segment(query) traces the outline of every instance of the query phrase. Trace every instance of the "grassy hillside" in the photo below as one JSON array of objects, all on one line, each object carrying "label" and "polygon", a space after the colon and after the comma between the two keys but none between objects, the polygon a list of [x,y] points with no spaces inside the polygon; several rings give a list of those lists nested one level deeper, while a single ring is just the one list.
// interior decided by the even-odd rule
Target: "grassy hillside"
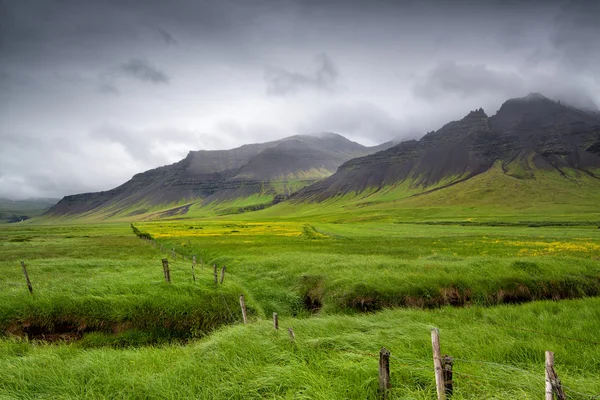
[{"label": "grassy hillside", "polygon": [[432,186],[425,187],[406,181],[379,189],[372,188],[360,193],[351,193],[321,202],[298,201],[294,198],[281,202],[271,193],[272,189],[286,196],[300,189],[303,185],[301,181],[287,181],[269,185],[270,189],[250,196],[212,202],[195,201],[150,206],[139,203],[125,208],[103,208],[75,216],[45,216],[35,219],[40,223],[96,223],[106,221],[143,221],[161,219],[221,218],[237,220],[259,221],[276,220],[333,222],[398,221],[414,222],[429,221],[478,221],[482,222],[507,221],[579,221],[600,222],[600,207],[597,200],[600,195],[600,180],[585,174],[565,170],[563,176],[559,172],[528,169],[527,177],[515,176],[515,166],[497,163],[490,170],[464,181],[457,177],[449,177]]},{"label": "grassy hillside", "polygon": [[445,180],[432,187],[422,188],[405,181],[395,185],[340,196],[321,202],[287,202],[261,212],[259,216],[248,216],[261,219],[282,218],[346,222],[371,220],[394,221],[449,221],[502,221],[552,220],[557,221],[579,220],[600,221],[600,206],[598,200],[600,193],[600,180],[581,173],[566,177],[555,171],[536,170],[526,179],[513,176],[504,171],[501,164],[497,163],[490,170],[467,180],[447,186]]}]

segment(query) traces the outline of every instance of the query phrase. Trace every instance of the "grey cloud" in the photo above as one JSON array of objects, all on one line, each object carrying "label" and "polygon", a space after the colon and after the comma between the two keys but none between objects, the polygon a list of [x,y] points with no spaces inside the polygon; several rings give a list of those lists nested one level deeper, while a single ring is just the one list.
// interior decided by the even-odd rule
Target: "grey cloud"
[{"label": "grey cloud", "polygon": [[408,122],[396,119],[383,109],[371,103],[362,102],[348,104],[344,103],[337,104],[318,113],[307,122],[300,125],[297,130],[301,133],[316,132],[335,132],[356,140],[373,144],[379,144],[394,139],[411,139],[419,135]]},{"label": "grey cloud", "polygon": [[133,58],[119,66],[121,71],[128,76],[135,78],[139,80],[156,84],[164,84],[169,83],[170,79],[168,75],[164,72],[152,65],[148,60],[136,58]]},{"label": "grey cloud", "polygon": [[177,40],[166,30],[159,27],[160,28],[156,28],[157,31],[160,37],[164,42],[165,44],[170,45],[174,45],[178,44]]},{"label": "grey cloud", "polygon": [[554,48],[560,52],[562,56],[562,62],[572,68],[594,74],[597,80],[600,79],[600,72],[597,67],[600,61],[600,42],[598,39],[600,36],[600,2],[596,1],[580,0],[574,0],[565,4],[555,18],[554,25],[555,30],[551,37]]},{"label": "grey cloud", "polygon": [[326,91],[332,91],[336,89],[336,84],[339,72],[326,53],[322,53],[315,57],[316,68],[313,72],[305,74],[287,70],[283,68],[268,68],[265,74],[265,79],[267,86],[267,94],[280,96],[295,93],[304,89],[310,89]]},{"label": "grey cloud", "polygon": [[109,95],[116,96],[120,95],[120,91],[117,87],[112,84],[108,83],[106,83],[101,85],[97,88],[98,92],[105,95]]},{"label": "grey cloud", "polygon": [[[455,62],[444,62],[422,75],[414,75],[412,91],[416,97],[432,103],[441,102],[453,99],[478,100],[480,105],[492,112],[505,100],[514,97],[520,97],[532,92],[539,92],[553,99],[563,101],[573,106],[596,111],[597,106],[594,100],[594,88],[586,83],[585,78],[577,75],[545,74],[534,72],[523,71],[522,75],[512,71],[501,71],[490,68],[485,65],[459,64]],[[472,104],[477,107],[477,102]]]},{"label": "grey cloud", "polygon": [[505,97],[513,95],[522,88],[524,81],[520,76],[513,72],[507,72],[490,69],[484,64],[458,64],[454,62],[445,62],[439,64],[417,80],[411,89],[416,96],[426,100],[433,100],[450,95],[464,98],[484,94],[494,93]]}]

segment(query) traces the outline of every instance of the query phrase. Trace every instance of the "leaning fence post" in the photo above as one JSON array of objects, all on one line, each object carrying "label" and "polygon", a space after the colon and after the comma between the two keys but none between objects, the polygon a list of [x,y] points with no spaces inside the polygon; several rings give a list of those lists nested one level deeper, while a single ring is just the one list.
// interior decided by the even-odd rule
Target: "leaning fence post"
[{"label": "leaning fence post", "polygon": [[245,301],[244,299],[244,295],[240,295],[240,304],[242,312],[243,320],[244,324],[247,324],[247,313]]},{"label": "leaning fence post", "polygon": [[213,273],[215,286],[218,282],[218,279],[217,268],[216,264],[213,264]]},{"label": "leaning fence post", "polygon": [[389,367],[390,351],[383,346],[380,351],[379,364],[379,392],[382,398],[387,398],[388,389],[391,387]]},{"label": "leaning fence post", "polygon": [[290,336],[292,342],[296,341],[295,340],[295,335],[294,331],[290,326],[288,329],[288,332]]},{"label": "leaning fence post", "polygon": [[431,334],[433,354],[434,368],[436,385],[437,397],[438,400],[446,400],[443,372],[441,361],[441,355],[439,337],[439,330],[435,328],[431,330]]},{"label": "leaning fence post", "polygon": [[452,371],[453,365],[453,358],[445,354],[442,359],[443,373],[444,385],[445,389],[445,393],[447,397],[451,397],[453,393],[453,375]]},{"label": "leaning fence post", "polygon": [[22,261],[21,260],[21,264],[23,272],[25,277],[29,292],[32,294],[33,292],[32,284],[31,284],[30,280],[26,267],[25,263]]},{"label": "leaning fence post", "polygon": [[170,271],[169,269],[168,260],[166,259],[162,259],[162,263],[163,267],[165,280],[167,283],[171,283]]},{"label": "leaning fence post", "polygon": [[195,283],[196,279],[195,274],[196,258],[196,255],[193,255],[192,262],[192,272],[193,280]]},{"label": "leaning fence post", "polygon": [[221,284],[223,284],[225,275],[226,267],[225,265],[224,265],[221,270],[220,283]]},{"label": "leaning fence post", "polygon": [[275,312],[273,312],[273,319],[274,329],[277,330],[279,329],[278,318],[278,314]]}]

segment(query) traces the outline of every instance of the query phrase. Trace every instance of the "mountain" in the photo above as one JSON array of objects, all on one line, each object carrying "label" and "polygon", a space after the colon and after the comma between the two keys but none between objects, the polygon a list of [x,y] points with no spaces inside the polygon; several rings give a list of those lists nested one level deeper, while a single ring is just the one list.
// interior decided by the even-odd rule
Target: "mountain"
[{"label": "mountain", "polygon": [[40,215],[49,209],[57,203],[60,199],[46,198],[36,198],[21,200],[13,200],[0,198],[0,223],[5,222],[13,223],[14,222],[18,222]]},{"label": "mountain", "polygon": [[534,179],[542,172],[552,172],[565,179],[575,180],[582,176],[600,180],[600,117],[598,113],[582,110],[553,101],[535,92],[525,97],[507,100],[493,117],[488,117],[482,109],[473,111],[459,121],[450,122],[438,130],[427,134],[419,140],[406,141],[381,152],[353,159],[343,164],[336,173],[300,191],[294,196],[294,200],[318,202],[333,198],[375,193],[401,187],[406,197],[438,190],[461,183],[492,170],[496,167],[501,169],[504,175],[518,179]]},{"label": "mountain", "polygon": [[[278,201],[303,187],[334,173],[341,164],[355,157],[363,156],[380,149],[366,147],[333,133],[325,133],[318,136],[298,135],[272,142],[245,145],[231,150],[205,151],[190,151],[186,158],[174,164],[157,168],[135,175],[131,180],[116,188],[107,191],[66,196],[45,214],[49,216],[93,216],[99,218],[126,217],[157,212],[171,207],[167,214],[187,213],[191,208],[195,209],[219,206],[223,209],[263,206],[274,201]],[[227,201],[237,203],[226,206]]]}]

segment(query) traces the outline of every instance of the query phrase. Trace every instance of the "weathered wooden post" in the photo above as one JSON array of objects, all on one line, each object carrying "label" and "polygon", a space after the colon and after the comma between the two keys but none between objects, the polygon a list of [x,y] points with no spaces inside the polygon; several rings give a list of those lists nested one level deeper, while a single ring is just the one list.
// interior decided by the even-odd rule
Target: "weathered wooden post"
[{"label": "weathered wooden post", "polygon": [[162,263],[163,267],[165,280],[167,283],[171,283],[170,271],[167,259],[162,259]]},{"label": "weathered wooden post", "polygon": [[557,400],[566,400],[566,395],[563,388],[559,378],[554,368],[554,353],[550,351],[545,351],[545,400],[553,400],[553,394],[556,394]]},{"label": "weathered wooden post", "polygon": [[554,354],[550,351],[546,351],[545,354],[545,400],[553,400],[553,389],[551,379],[551,370],[554,364]]},{"label": "weathered wooden post", "polygon": [[444,382],[445,394],[447,398],[451,397],[453,394],[453,375],[452,371],[453,365],[453,358],[445,354],[442,359],[443,375]]},{"label": "weathered wooden post", "polygon": [[247,324],[247,311],[245,301],[244,299],[244,295],[240,295],[240,304],[242,312],[243,320],[244,324]]},{"label": "weathered wooden post", "polygon": [[192,262],[192,272],[193,280],[195,283],[196,279],[195,274],[196,258],[196,255],[193,255]]},{"label": "weathered wooden post", "polygon": [[25,263],[22,261],[21,260],[21,264],[23,272],[25,277],[29,292],[32,294],[33,292],[32,284],[31,283],[26,267]]},{"label": "weathered wooden post", "polygon": [[295,335],[294,331],[290,326],[288,329],[288,332],[290,336],[292,342],[296,341],[295,340]]},{"label": "weathered wooden post", "polygon": [[277,330],[279,329],[278,318],[278,314],[275,312],[273,312],[273,319],[274,329]]},{"label": "weathered wooden post", "polygon": [[225,265],[224,265],[221,270],[220,283],[221,284],[223,284],[225,275],[226,267]]},{"label": "weathered wooden post", "polygon": [[216,264],[213,264],[213,270],[214,282],[216,286],[218,283],[218,279],[217,268]]},{"label": "weathered wooden post", "polygon": [[379,364],[379,392],[381,397],[385,399],[387,396],[388,391],[391,387],[390,374],[389,367],[390,351],[383,346],[380,351]]},{"label": "weathered wooden post", "polygon": [[441,354],[439,338],[439,333],[438,329],[432,329],[431,334],[433,354],[434,368],[436,385],[437,397],[438,400],[446,400],[444,384],[443,370],[441,360]]}]

